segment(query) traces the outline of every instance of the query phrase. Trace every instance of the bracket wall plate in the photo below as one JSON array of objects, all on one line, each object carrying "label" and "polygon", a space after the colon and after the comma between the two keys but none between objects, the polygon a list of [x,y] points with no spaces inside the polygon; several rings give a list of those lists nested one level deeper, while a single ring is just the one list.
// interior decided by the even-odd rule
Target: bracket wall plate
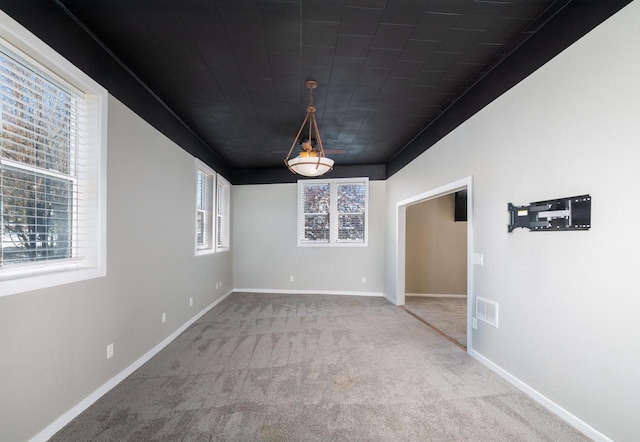
[{"label": "bracket wall plate", "polygon": [[508,226],[508,233],[519,227],[529,229],[532,231],[555,231],[578,230],[589,230],[591,226],[591,195],[581,195],[579,196],[569,197],[543,201],[534,202],[527,206],[518,206],[508,203],[508,210],[510,218],[510,222]]}]

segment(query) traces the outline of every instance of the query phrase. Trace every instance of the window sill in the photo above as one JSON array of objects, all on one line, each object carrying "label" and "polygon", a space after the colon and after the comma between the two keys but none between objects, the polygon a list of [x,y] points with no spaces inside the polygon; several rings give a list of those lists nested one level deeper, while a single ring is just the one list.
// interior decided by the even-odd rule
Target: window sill
[{"label": "window sill", "polygon": [[24,269],[16,271],[9,271],[4,274],[0,273],[0,297],[22,293],[30,291],[49,288],[57,286],[106,276],[106,267],[82,267],[78,264],[70,263],[54,265],[44,266],[38,269]]},{"label": "window sill", "polygon": [[206,249],[196,250],[195,252],[195,256],[202,256],[214,254],[216,253],[215,249],[211,248],[210,249]]},{"label": "window sill", "polygon": [[299,247],[310,247],[314,248],[319,247],[343,247],[347,248],[360,247],[368,247],[368,243],[350,243],[346,242],[336,243],[304,243],[300,242],[296,245]]}]

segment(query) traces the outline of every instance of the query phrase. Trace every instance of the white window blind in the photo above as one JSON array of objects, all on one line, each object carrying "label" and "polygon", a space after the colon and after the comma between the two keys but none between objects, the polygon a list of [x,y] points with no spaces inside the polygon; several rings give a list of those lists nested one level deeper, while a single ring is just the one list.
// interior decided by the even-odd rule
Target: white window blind
[{"label": "white window blind", "polygon": [[364,242],[365,236],[365,220],[366,198],[366,185],[361,181],[356,183],[345,183],[336,185],[337,191],[337,207],[338,229],[337,242]]},{"label": "white window blind", "polygon": [[216,251],[224,251],[229,250],[230,246],[230,183],[219,175],[218,174],[217,179],[216,225],[217,229],[216,236]]},{"label": "white window blind", "polygon": [[5,14],[0,11],[0,297],[104,276],[106,272],[106,154],[108,92],[97,83]]},{"label": "white window blind", "polygon": [[213,191],[214,173],[208,168],[202,164],[197,167],[196,182],[197,180],[196,205],[196,251],[207,251],[213,249],[213,209],[213,201],[214,195]]},{"label": "white window blind", "polygon": [[355,179],[325,180],[298,180],[298,246],[322,246],[367,245],[368,187],[368,178],[357,178]]},{"label": "white window blind", "polygon": [[299,228],[302,232],[302,242],[329,243],[330,239],[330,217],[331,195],[331,187],[329,183],[308,183],[302,185],[302,197],[300,203],[302,210],[302,215],[299,219]]},{"label": "white window blind", "polygon": [[87,247],[79,233],[80,206],[85,199],[85,183],[79,179],[79,170],[88,160],[79,148],[80,137],[83,130],[82,101],[84,97],[48,78],[35,69],[2,50],[0,54],[0,103],[1,107],[0,160],[0,193],[2,212],[2,239],[0,251],[0,267],[6,268],[14,265],[82,257],[80,252]]}]

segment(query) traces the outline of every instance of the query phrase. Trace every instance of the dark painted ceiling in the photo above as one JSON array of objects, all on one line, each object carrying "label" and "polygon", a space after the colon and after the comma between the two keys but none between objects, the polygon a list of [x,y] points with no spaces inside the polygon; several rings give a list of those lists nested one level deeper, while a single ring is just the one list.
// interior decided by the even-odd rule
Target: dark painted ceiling
[{"label": "dark painted ceiling", "polygon": [[[234,178],[233,183],[295,180],[282,164],[303,118],[309,97],[303,81],[314,78],[319,84],[313,95],[326,154],[336,161],[338,174],[368,174],[374,178],[387,178],[458,124],[628,2],[620,1],[603,9],[603,2],[559,0],[122,0],[27,0],[19,7],[3,0],[0,6],[81,67],[94,73],[110,92],[188,150]],[[528,65],[514,76],[505,73],[506,59],[516,68]],[[161,113],[170,114],[181,128],[170,129]],[[557,32],[563,25],[575,26],[575,32]],[[530,48],[542,53],[551,46],[549,53],[536,58]],[[154,100],[140,98],[140,87]],[[537,43],[527,44],[545,31]],[[501,67],[503,74],[490,78]]]}]

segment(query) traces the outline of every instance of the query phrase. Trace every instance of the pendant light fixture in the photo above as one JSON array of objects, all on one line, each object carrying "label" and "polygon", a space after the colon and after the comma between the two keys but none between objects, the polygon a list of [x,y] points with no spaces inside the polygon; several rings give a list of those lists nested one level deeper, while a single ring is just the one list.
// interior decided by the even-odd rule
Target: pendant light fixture
[{"label": "pendant light fixture", "polygon": [[[324,151],[315,116],[316,109],[313,105],[313,97],[312,93],[318,84],[316,81],[310,80],[305,82],[305,86],[309,89],[309,104],[306,110],[307,112],[302,124],[284,161],[290,171],[296,174],[308,177],[313,177],[320,176],[332,170],[334,162],[332,159],[326,157]],[[302,149],[297,157],[291,158],[292,151],[299,140]],[[304,129],[308,123],[308,133]]]}]

